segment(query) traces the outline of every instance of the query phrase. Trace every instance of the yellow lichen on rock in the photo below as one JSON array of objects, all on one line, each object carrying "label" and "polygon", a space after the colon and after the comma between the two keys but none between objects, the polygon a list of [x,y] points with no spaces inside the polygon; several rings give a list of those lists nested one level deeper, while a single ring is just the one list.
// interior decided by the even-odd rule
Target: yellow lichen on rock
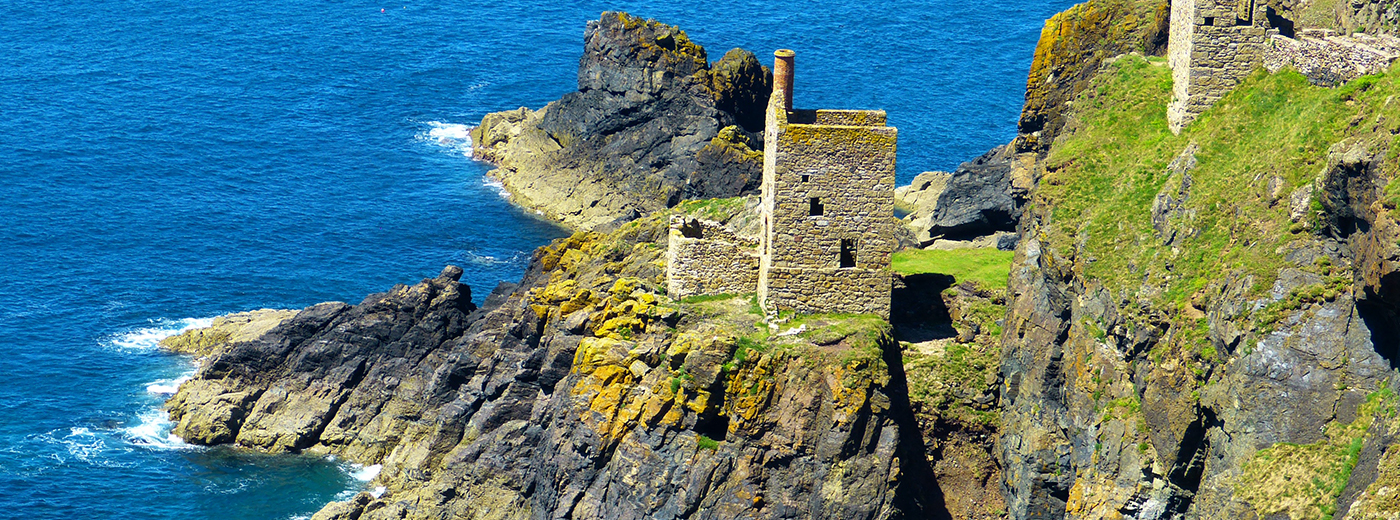
[{"label": "yellow lichen on rock", "polygon": [[261,309],[253,311],[231,314],[215,318],[209,327],[198,328],[187,330],[178,335],[163,339],[160,343],[161,347],[177,352],[206,356],[213,354],[235,342],[252,340],[264,334],[297,314],[298,310],[270,309]]}]

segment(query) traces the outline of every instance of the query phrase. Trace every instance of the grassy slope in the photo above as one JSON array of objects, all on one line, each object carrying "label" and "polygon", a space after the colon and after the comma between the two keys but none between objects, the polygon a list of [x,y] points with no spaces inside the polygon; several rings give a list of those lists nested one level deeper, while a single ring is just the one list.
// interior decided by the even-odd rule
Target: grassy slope
[{"label": "grassy slope", "polygon": [[[1084,274],[1118,293],[1144,298],[1166,310],[1177,306],[1232,269],[1253,275],[1255,294],[1270,286],[1283,261],[1277,249],[1306,231],[1289,222],[1287,194],[1313,181],[1326,164],[1328,148],[1343,139],[1352,121],[1374,122],[1376,112],[1385,112],[1393,121],[1400,104],[1385,101],[1400,88],[1390,76],[1362,78],[1336,90],[1313,87],[1297,72],[1258,73],[1176,137],[1167,130],[1164,108],[1170,96],[1170,72],[1162,60],[1126,56],[1077,101],[1081,109],[1078,128],[1052,150],[1036,202],[1042,216],[1048,206],[1050,226],[1042,227],[1044,241],[1067,258],[1077,249],[1087,263]],[[1172,226],[1185,236],[1175,245],[1164,244],[1152,227],[1151,214],[1154,198],[1170,180],[1167,165],[1193,141],[1199,146],[1186,213],[1173,219]],[[1270,191],[1270,180],[1278,177],[1281,189]]]},{"label": "grassy slope", "polygon": [[[1280,269],[1286,267],[1281,246],[1310,237],[1307,225],[1321,208],[1314,203],[1301,223],[1289,220],[1289,194],[1296,189],[1307,190],[1326,168],[1329,151],[1364,145],[1373,153],[1388,153],[1400,131],[1400,75],[1386,74],[1361,78],[1336,89],[1315,88],[1296,72],[1256,73],[1178,136],[1168,132],[1164,115],[1171,88],[1170,71],[1161,60],[1127,56],[1114,63],[1076,102],[1078,120],[1051,152],[1032,210],[1042,224],[1038,229],[1042,248],[1076,260],[1075,269],[1089,285],[1100,284],[1127,301],[1137,301],[1172,316],[1174,335],[1186,343],[1205,343],[1206,321],[1185,319],[1179,310],[1218,294],[1230,273],[1247,275],[1253,281],[1245,296],[1258,296],[1271,287]],[[1313,446],[1277,445],[1261,451],[1245,466],[1242,483],[1274,479],[1273,486],[1241,488],[1241,494],[1263,513],[1285,512],[1296,518],[1326,518],[1349,474],[1369,418],[1361,422],[1329,425],[1327,438]],[[1185,210],[1168,219],[1179,238],[1170,244],[1152,228],[1152,207],[1159,192],[1176,193],[1182,182],[1167,166],[1193,142],[1199,149]],[[1267,328],[1275,308],[1307,295],[1295,294],[1240,319],[1256,330]],[[1400,201],[1400,187],[1393,181],[1386,191],[1392,208]],[[1351,276],[1320,266],[1321,274],[1334,275],[1349,290]],[[1384,177],[1396,178],[1396,161],[1386,161]],[[1213,352],[1195,359],[1208,363],[1222,362]],[[1307,288],[1326,293],[1332,286]]]}]

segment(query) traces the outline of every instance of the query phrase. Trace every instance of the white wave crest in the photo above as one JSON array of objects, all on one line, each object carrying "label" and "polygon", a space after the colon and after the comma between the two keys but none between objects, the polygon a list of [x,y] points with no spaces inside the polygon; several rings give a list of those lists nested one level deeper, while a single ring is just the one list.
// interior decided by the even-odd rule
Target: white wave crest
[{"label": "white wave crest", "polygon": [[170,421],[166,412],[160,409],[153,409],[141,413],[138,417],[139,423],[123,430],[128,441],[134,444],[160,449],[183,450],[196,448],[194,446],[185,442],[179,437],[170,432],[175,424]]},{"label": "white wave crest", "polygon": [[180,385],[191,378],[193,374],[189,373],[180,377],[172,379],[164,379],[151,382],[147,384],[146,389],[147,393],[163,396],[170,396],[177,392]]},{"label": "white wave crest", "polygon": [[370,493],[372,497],[378,499],[386,493],[387,489],[385,486],[377,486]]},{"label": "white wave crest", "polygon": [[483,186],[494,189],[501,198],[508,201],[511,200],[511,194],[504,186],[502,182],[492,177],[483,175],[482,182]]},{"label": "white wave crest", "polygon": [[430,121],[425,123],[430,127],[424,132],[420,132],[416,137],[420,140],[433,143],[439,146],[463,153],[466,157],[471,158],[472,142],[470,136],[471,125]]},{"label": "white wave crest", "polygon": [[351,464],[350,476],[355,479],[363,482],[367,482],[372,480],[378,476],[382,469],[382,465],[377,464],[368,466],[364,466],[357,464]]},{"label": "white wave crest", "polygon": [[111,346],[119,350],[128,351],[147,351],[156,349],[161,340],[181,333],[190,329],[208,327],[212,325],[214,318],[186,318],[178,320],[152,320],[152,326],[139,328],[115,335],[108,340]]}]

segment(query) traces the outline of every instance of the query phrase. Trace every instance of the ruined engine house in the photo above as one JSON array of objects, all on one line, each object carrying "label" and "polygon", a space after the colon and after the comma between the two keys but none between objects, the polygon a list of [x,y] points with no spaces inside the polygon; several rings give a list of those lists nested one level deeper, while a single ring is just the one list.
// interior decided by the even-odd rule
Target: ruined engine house
[{"label": "ruined engine house", "polygon": [[673,218],[668,251],[668,289],[673,297],[707,294],[756,292],[760,305],[766,312],[847,313],[889,315],[892,284],[891,256],[897,245],[893,219],[897,129],[887,125],[884,110],[797,110],[792,108],[794,52],[788,50],[775,51],[774,88],[767,107],[761,203],[758,210],[763,226],[756,247],[714,222]]}]

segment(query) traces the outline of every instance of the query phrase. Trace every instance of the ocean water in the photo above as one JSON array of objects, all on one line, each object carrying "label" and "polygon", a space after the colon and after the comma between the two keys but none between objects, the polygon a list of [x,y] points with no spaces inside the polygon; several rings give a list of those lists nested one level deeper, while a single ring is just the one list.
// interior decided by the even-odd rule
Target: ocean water
[{"label": "ocean water", "polygon": [[357,302],[366,294],[435,275],[447,263],[461,265],[478,301],[499,281],[518,278],[534,248],[567,232],[513,207],[482,175],[489,168],[466,157],[468,127],[487,112],[546,103],[573,89],[584,23],[605,9],[621,9],[680,25],[716,59],[734,46],[751,49],[767,61],[776,47],[797,50],[796,104],[816,108],[884,108],[900,131],[899,175],[903,183],[922,170],[948,169],[1012,138],[1033,48],[1044,19],[1072,2],[808,2],[659,3],[655,2],[406,2],[88,0],[68,3],[11,5],[0,19],[0,268],[0,497],[0,518],[305,518],[327,501],[361,490],[374,471],[319,457],[272,456],[190,446],[171,436],[160,403],[193,370],[192,359],[159,351],[157,340],[225,313],[268,307],[297,308],[328,300]]}]

